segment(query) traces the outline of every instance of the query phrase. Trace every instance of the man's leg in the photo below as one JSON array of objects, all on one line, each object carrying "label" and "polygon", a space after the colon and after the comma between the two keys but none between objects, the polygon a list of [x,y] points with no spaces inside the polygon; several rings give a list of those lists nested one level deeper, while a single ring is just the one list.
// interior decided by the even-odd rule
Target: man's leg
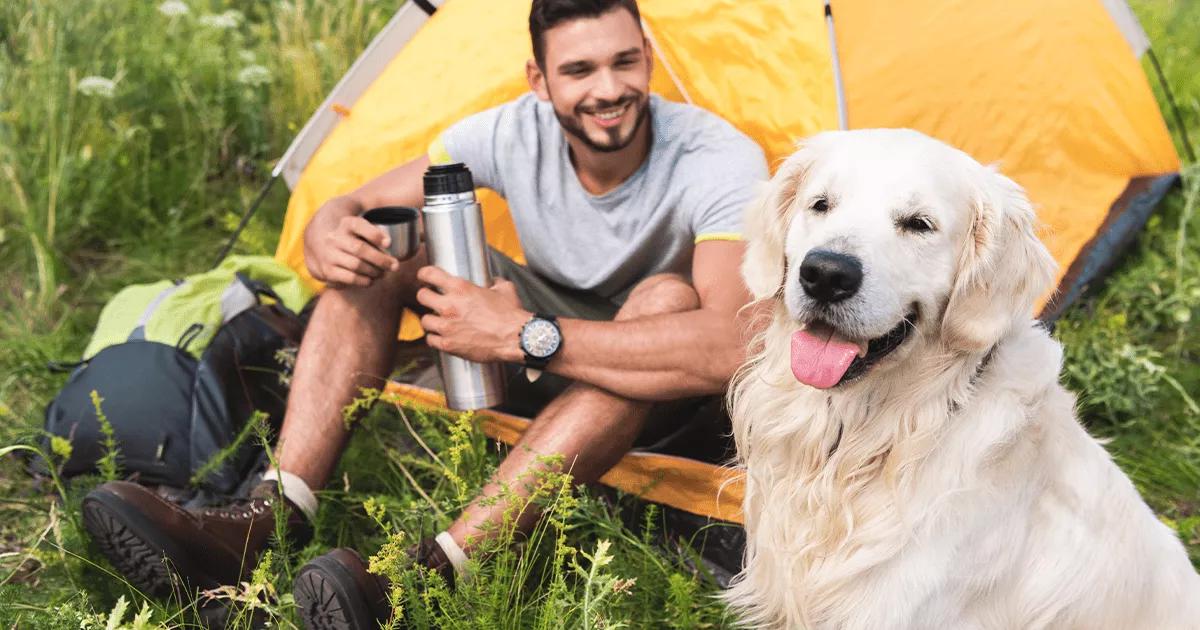
[{"label": "man's leg", "polygon": [[[504,488],[517,497],[526,498],[529,493],[526,486],[543,466],[539,461],[543,456],[562,455],[564,468],[579,483],[595,481],[617,462],[630,448],[645,424],[653,403],[629,400],[585,383],[575,383],[548,405],[537,417],[500,465],[492,480],[477,498],[447,531],[460,547],[468,548],[492,527],[499,525],[509,507],[502,501],[489,500],[504,492]],[[629,320],[656,314],[688,311],[700,307],[699,299],[694,289],[678,275],[663,274],[648,278],[635,287],[616,316],[616,320]],[[517,526],[520,531],[529,531],[538,517],[536,510],[528,508],[518,519]]]},{"label": "man's leg", "polygon": [[[473,545],[500,526],[510,506],[505,500],[492,500],[507,492],[526,500],[531,489],[526,487],[542,467],[541,456],[562,456],[565,468],[581,483],[597,479],[626,453],[644,426],[651,411],[651,403],[627,400],[587,384],[575,383],[553,400],[539,415],[499,467],[490,483],[452,526],[436,540],[425,540],[412,551],[415,560],[454,582],[451,553]],[[309,562],[298,572],[293,594],[301,617],[309,627],[352,628],[371,627],[391,615],[386,579],[368,573],[366,560],[350,549],[336,549]],[[636,287],[617,314],[615,319],[633,319],[654,314],[691,310],[699,307],[699,299],[693,288],[678,276],[662,275],[649,278]],[[529,531],[539,515],[527,506],[515,523],[521,531]],[[452,545],[442,541],[444,534],[453,539]]]},{"label": "man's leg", "polygon": [[402,263],[398,271],[388,273],[368,287],[328,288],[320,297],[304,336],[297,359],[285,415],[276,447],[276,457],[280,470],[299,476],[313,490],[324,487],[339,459],[350,433],[343,420],[343,409],[359,395],[359,387],[382,388],[392,369],[397,347],[396,335],[404,307],[416,304],[415,295],[419,286],[415,272],[427,262],[423,249],[418,255]]}]

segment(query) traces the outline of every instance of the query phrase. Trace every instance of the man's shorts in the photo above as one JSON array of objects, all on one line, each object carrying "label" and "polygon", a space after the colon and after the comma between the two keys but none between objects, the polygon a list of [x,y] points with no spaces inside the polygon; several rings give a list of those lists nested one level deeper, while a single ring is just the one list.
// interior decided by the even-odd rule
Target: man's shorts
[{"label": "man's shorts", "polygon": [[[523,307],[532,312],[570,318],[597,321],[612,321],[631,291],[609,298],[590,292],[564,287],[551,281],[495,250],[489,248],[489,259],[493,275],[512,282]],[[659,403],[655,405],[642,433],[635,442],[635,447],[659,450],[656,446],[673,440],[683,433],[701,432],[703,441],[713,440],[711,445],[699,445],[706,453],[711,450],[715,459],[728,452],[727,440],[729,427],[721,396],[707,396]],[[568,388],[574,381],[555,374],[544,373],[532,384],[525,375],[523,365],[506,364],[508,388],[505,402],[498,410],[533,418],[552,400]],[[569,344],[571,339],[564,339],[564,344]]]},{"label": "man's shorts", "polygon": [[561,286],[541,276],[531,269],[514,261],[502,253],[489,247],[489,262],[493,275],[508,280],[514,284],[523,307],[533,312],[573,318],[600,321],[612,320],[628,295],[628,291],[613,298],[607,298],[591,292]]}]

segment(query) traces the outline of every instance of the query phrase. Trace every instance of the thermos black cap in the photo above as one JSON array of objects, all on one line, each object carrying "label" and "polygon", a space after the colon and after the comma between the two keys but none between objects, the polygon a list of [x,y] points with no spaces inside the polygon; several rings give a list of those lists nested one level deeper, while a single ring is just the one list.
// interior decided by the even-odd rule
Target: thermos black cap
[{"label": "thermos black cap", "polygon": [[468,168],[462,163],[429,166],[423,177],[424,193],[425,197],[470,192],[474,190],[473,178]]}]

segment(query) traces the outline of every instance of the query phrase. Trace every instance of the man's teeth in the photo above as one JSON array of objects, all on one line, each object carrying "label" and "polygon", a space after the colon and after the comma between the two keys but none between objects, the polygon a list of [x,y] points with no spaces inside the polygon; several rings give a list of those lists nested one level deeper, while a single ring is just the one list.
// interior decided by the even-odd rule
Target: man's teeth
[{"label": "man's teeth", "polygon": [[593,115],[602,120],[612,120],[617,118],[624,113],[626,107],[623,106],[615,109],[597,112]]}]

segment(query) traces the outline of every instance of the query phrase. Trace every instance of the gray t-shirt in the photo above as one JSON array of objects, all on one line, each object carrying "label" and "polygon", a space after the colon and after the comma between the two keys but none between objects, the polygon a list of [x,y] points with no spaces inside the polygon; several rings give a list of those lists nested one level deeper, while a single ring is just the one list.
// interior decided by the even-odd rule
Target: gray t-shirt
[{"label": "gray t-shirt", "polygon": [[463,119],[442,133],[440,142],[450,160],[467,164],[477,185],[493,190],[507,200],[529,268],[564,287],[592,291],[606,297],[617,296],[653,273],[674,272],[690,277],[692,253],[697,242],[713,239],[739,240],[743,208],[752,199],[757,184],[769,176],[763,152],[754,141],[714,114],[697,107],[650,97],[653,138],[648,158],[626,181],[603,195],[591,195],[581,185],[571,163],[565,136],[550,104],[529,93],[513,101]]}]

